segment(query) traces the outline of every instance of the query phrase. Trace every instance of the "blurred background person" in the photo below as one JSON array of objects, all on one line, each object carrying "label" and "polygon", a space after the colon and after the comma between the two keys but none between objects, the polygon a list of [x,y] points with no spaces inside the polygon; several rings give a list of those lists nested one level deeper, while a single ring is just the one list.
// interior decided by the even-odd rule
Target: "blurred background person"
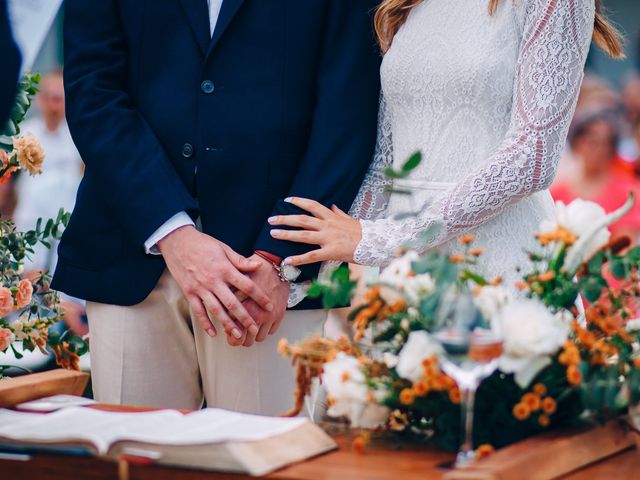
[{"label": "blurred background person", "polygon": [[[13,216],[18,230],[28,230],[34,228],[39,217],[45,220],[57,217],[60,208],[70,213],[74,207],[76,194],[82,175],[83,163],[71,137],[65,118],[65,100],[62,71],[56,70],[44,76],[40,87],[40,91],[36,96],[37,114],[24,122],[21,129],[25,133],[33,133],[40,141],[45,151],[46,160],[43,166],[43,174],[35,177],[24,175],[18,177],[16,184],[17,205]],[[25,265],[25,270],[36,276],[40,272],[53,272],[57,259],[57,241],[52,241],[52,248],[48,249],[42,245],[37,245],[31,258]],[[64,297],[63,307],[65,311],[65,323],[78,334],[86,334],[86,326],[84,322],[84,304],[80,301]]]},{"label": "blurred background person", "polygon": [[640,74],[633,74],[626,83],[622,91],[622,101],[624,106],[625,118],[625,128],[620,146],[620,155],[635,165],[640,157],[640,139],[637,138],[636,129],[637,125],[640,125]]},{"label": "blurred background person", "polygon": [[[609,110],[598,109],[579,112],[576,116],[570,129],[568,138],[571,157],[576,164],[573,174],[557,180],[551,190],[554,199],[569,203],[578,198],[593,201],[601,206],[608,212],[612,212],[624,204],[630,192],[639,193],[638,181],[626,162],[617,154],[621,131],[619,115]],[[637,242],[640,238],[640,206],[637,202],[631,212],[611,228],[614,238],[627,235]]]}]

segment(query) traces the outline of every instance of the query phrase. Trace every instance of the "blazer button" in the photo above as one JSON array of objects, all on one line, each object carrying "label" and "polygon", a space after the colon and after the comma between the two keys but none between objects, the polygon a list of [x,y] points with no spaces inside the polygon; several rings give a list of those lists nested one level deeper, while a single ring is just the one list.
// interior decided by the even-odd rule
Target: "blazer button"
[{"label": "blazer button", "polygon": [[215,86],[213,82],[210,80],[206,80],[201,83],[201,90],[206,94],[211,94],[215,90]]},{"label": "blazer button", "polygon": [[187,143],[183,145],[182,150],[182,154],[184,158],[190,158],[192,157],[194,153],[194,149],[192,145],[188,143]]}]

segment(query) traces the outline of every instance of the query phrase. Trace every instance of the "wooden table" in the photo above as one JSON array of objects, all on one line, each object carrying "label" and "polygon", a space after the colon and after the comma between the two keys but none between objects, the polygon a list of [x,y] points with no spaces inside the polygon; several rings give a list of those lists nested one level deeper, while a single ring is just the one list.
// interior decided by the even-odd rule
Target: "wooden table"
[{"label": "wooden table", "polygon": [[[438,466],[452,459],[451,455],[424,447],[407,446],[395,449],[376,442],[361,455],[351,450],[352,435],[345,433],[336,433],[335,438],[340,448],[336,451],[300,464],[294,465],[274,473],[264,478],[272,480],[410,480],[441,479],[445,472]],[[34,455],[30,461],[0,461],[0,479],[59,480],[110,480],[118,478],[118,468],[116,464],[103,460],[68,456]],[[561,480],[627,480],[640,479],[640,455],[633,449],[620,454],[564,477]],[[155,466],[130,466],[129,480],[239,480],[251,478],[246,476],[221,473],[199,472]],[[523,471],[523,480],[528,477]]]},{"label": "wooden table", "polygon": [[[336,438],[341,449],[321,457],[282,470],[265,477],[270,480],[410,480],[441,479],[444,473],[437,466],[453,457],[436,451],[417,450],[393,451],[389,449],[371,448],[364,454],[357,454],[351,451],[349,438],[343,435]],[[4,480],[16,479],[43,480],[111,480],[119,478],[116,464],[102,460],[65,456],[37,455],[30,461],[0,461],[0,477]],[[628,451],[563,478],[563,480],[630,480],[640,478],[640,455],[634,450]],[[160,467],[142,467],[130,466],[130,480],[241,480],[252,477],[228,474],[200,472]]]}]

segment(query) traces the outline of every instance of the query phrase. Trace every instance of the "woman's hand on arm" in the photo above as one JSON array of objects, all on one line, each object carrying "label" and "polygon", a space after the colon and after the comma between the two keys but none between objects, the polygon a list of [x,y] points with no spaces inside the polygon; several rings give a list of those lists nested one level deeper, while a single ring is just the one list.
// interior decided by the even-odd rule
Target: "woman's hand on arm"
[{"label": "woman's hand on arm", "polygon": [[269,219],[270,225],[297,228],[295,230],[271,229],[271,236],[275,239],[320,246],[320,248],[302,255],[290,257],[283,261],[287,264],[297,266],[331,260],[337,260],[347,262],[353,262],[354,254],[362,236],[362,229],[359,221],[346,214],[335,205],[330,209],[313,200],[293,197],[285,200],[312,215],[279,215]]}]

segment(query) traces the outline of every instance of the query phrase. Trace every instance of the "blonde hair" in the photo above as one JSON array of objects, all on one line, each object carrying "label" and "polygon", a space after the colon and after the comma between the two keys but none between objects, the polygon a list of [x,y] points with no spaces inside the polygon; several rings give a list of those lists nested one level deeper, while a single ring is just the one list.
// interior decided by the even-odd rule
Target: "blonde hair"
[{"label": "blonde hair", "polygon": [[[385,53],[390,47],[394,36],[406,20],[411,9],[419,4],[424,0],[384,0],[378,8],[375,17],[375,27],[381,49]],[[614,58],[622,58],[624,53],[621,34],[604,15],[602,4],[602,0],[595,0],[596,12],[594,27],[594,41],[608,54]],[[489,0],[488,8],[490,14],[494,14],[501,0]]]}]

